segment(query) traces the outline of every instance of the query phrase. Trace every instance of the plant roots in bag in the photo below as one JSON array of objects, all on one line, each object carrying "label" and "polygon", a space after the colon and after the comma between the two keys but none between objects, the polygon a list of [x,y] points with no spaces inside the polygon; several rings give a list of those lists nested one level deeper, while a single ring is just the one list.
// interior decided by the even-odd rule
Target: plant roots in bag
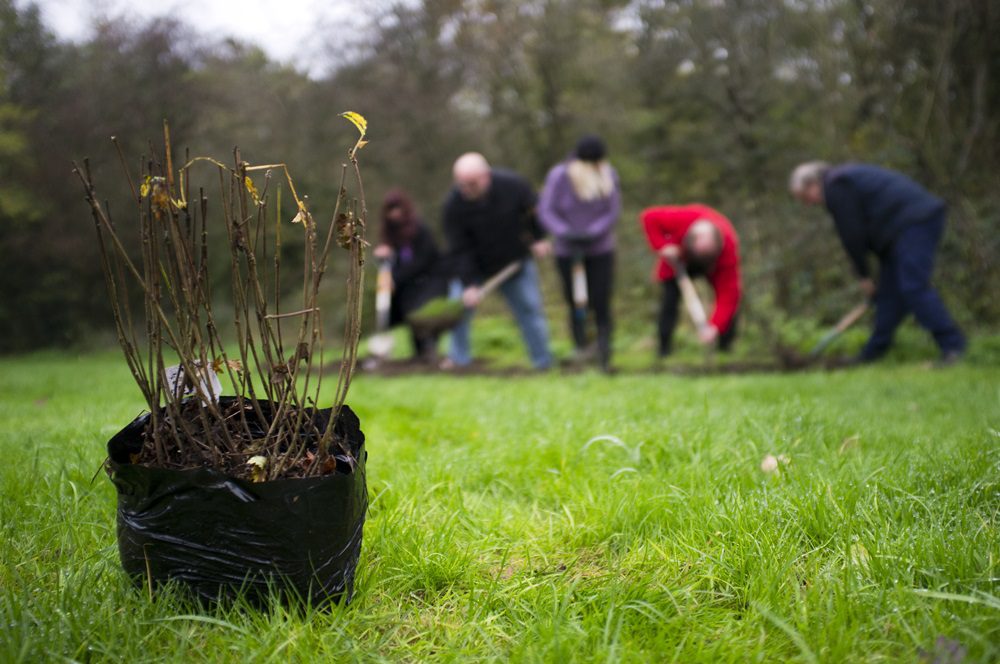
[{"label": "plant roots in bag", "polygon": [[[211,468],[159,468],[130,463],[141,448],[148,413],[127,426],[108,442],[110,477],[118,492],[117,535],[122,566],[141,588],[176,581],[207,601],[241,597],[260,607],[272,593],[321,607],[335,601],[350,601],[367,506],[364,437],[357,417],[345,404],[335,425],[336,436],[349,447],[356,464],[337,463],[334,471],[326,475],[257,482],[240,479]],[[330,411],[317,411],[329,420]]]}]

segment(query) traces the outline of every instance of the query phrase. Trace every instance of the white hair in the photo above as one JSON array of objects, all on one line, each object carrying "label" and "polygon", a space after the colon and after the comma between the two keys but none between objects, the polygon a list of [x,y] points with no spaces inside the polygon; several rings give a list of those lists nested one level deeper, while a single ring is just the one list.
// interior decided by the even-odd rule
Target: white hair
[{"label": "white hair", "polygon": [[822,181],[824,174],[829,170],[830,166],[827,162],[821,161],[809,161],[801,164],[794,169],[791,174],[789,180],[789,189],[791,193],[796,194],[802,191],[811,184]]}]

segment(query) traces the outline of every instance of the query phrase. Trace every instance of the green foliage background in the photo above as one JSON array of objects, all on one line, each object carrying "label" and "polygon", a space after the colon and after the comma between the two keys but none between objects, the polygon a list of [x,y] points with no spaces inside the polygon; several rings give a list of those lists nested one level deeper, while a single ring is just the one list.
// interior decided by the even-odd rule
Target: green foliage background
[{"label": "green foliage background", "polygon": [[[829,323],[856,299],[838,241],[821,213],[795,207],[784,192],[788,170],[801,159],[866,160],[901,169],[951,201],[951,219],[936,279],[964,326],[995,330],[1000,306],[991,289],[998,275],[1000,92],[1000,43],[989,37],[1000,30],[1000,2],[915,0],[728,0],[519,0],[515,2],[443,0],[368,5],[365,27],[331,31],[329,73],[312,78],[271,60],[257,47],[204,35],[180,20],[107,20],[85,44],[56,41],[31,4],[0,0],[0,293],[0,352],[77,342],[109,324],[92,227],[68,163],[88,155],[120,224],[130,222],[125,183],[108,137],[116,134],[137,166],[167,118],[178,148],[225,159],[236,144],[251,163],[286,161],[316,210],[331,209],[339,168],[355,131],[336,114],[350,108],[369,118],[371,143],[362,153],[370,206],[375,211],[385,189],[400,184],[414,193],[425,216],[435,229],[453,158],[472,148],[540,183],[548,167],[565,156],[582,132],[602,133],[622,178],[625,196],[616,306],[624,328],[650,329],[654,295],[649,279],[650,260],[634,219],[646,205],[701,200],[731,215],[742,236],[746,267],[747,322],[765,337],[789,320]],[[552,274],[546,274],[547,300],[557,321],[562,313]]]}]

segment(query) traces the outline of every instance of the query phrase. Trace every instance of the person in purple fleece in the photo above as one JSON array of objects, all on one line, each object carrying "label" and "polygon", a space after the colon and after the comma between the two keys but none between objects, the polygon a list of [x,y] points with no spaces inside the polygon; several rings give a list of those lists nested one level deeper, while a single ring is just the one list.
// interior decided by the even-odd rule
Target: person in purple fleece
[{"label": "person in purple fleece", "polygon": [[539,222],[554,237],[554,251],[563,286],[564,296],[570,308],[569,321],[578,359],[587,357],[586,315],[580,316],[574,309],[572,270],[575,261],[582,261],[586,274],[588,306],[596,321],[598,357],[603,370],[610,370],[612,329],[611,300],[614,267],[615,229],[621,210],[620,188],[617,173],[607,160],[605,143],[598,136],[586,136],[580,140],[570,158],[552,168],[548,174],[537,208]]}]

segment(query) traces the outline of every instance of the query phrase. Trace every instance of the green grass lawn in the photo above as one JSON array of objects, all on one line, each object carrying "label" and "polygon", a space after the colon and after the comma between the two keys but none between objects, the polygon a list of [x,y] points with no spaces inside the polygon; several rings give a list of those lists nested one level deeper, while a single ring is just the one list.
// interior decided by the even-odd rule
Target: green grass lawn
[{"label": "green grass lawn", "polygon": [[[368,436],[370,508],[354,603],[325,612],[231,608],[199,612],[170,592],[151,599],[132,587],[118,566],[114,529],[115,491],[99,470],[106,439],[140,412],[141,399],[117,353],[77,356],[50,354],[0,360],[0,659],[7,661],[475,661],[914,661],[950,650],[965,650],[965,662],[1000,660],[1000,372],[996,367],[966,366],[938,372],[908,363],[831,373],[690,378],[665,375],[548,375],[519,378],[359,377],[350,396]],[[777,473],[765,474],[759,466],[767,453],[788,457]]]}]

